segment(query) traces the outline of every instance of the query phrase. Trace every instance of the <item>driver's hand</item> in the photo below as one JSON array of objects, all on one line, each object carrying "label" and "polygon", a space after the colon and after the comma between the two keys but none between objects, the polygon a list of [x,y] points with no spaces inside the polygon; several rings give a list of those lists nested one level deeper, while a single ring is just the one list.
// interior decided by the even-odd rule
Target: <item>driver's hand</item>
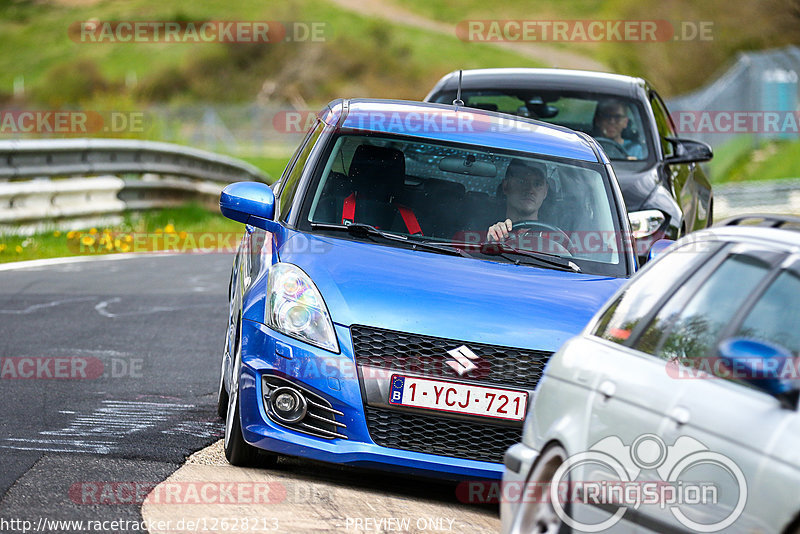
[{"label": "driver's hand", "polygon": [[509,218],[504,221],[501,221],[493,225],[488,229],[487,236],[488,241],[493,242],[498,242],[503,241],[509,236],[509,232],[512,230],[513,224]]}]

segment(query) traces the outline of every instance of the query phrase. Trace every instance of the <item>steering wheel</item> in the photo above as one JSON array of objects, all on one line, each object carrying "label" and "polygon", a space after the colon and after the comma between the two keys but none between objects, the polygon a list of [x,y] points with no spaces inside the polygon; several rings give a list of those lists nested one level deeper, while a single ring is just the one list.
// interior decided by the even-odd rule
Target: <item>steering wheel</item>
[{"label": "steering wheel", "polygon": [[573,255],[576,249],[567,233],[561,229],[553,225],[539,221],[533,220],[526,220],[513,223],[512,232],[517,231],[521,235],[525,235],[529,230],[540,229],[540,232],[545,230],[559,234],[562,239],[555,239],[549,236],[538,236],[553,242],[561,248],[565,252],[571,256]]},{"label": "steering wheel", "polygon": [[618,159],[627,160],[629,156],[625,149],[614,140],[604,137],[595,137],[595,140],[599,143],[606,153],[609,159]]}]

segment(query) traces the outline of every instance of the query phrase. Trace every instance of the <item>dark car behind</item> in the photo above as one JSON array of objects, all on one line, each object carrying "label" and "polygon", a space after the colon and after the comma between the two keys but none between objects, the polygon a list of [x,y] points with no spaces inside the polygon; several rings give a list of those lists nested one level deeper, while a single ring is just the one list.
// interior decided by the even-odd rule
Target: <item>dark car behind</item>
[{"label": "dark car behind", "polygon": [[[461,98],[466,106],[528,117],[582,131],[596,137],[608,155],[619,181],[637,242],[637,255],[643,261],[652,243],[663,237],[675,239],[685,234],[711,225],[713,216],[713,197],[710,182],[698,163],[712,158],[711,149],[703,143],[677,138],[675,127],[663,100],[647,81],[639,78],[596,72],[557,69],[507,68],[464,70],[461,85]],[[605,137],[598,130],[599,111],[610,103],[622,103],[627,114],[622,146]],[[454,71],[441,79],[424,99],[430,102],[451,103],[457,98],[459,71]]]}]

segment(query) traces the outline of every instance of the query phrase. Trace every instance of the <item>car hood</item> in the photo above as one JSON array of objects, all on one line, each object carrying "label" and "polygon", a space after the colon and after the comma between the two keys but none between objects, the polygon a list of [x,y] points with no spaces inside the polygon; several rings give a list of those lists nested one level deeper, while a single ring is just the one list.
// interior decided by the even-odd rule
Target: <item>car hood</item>
[{"label": "car hood", "polygon": [[659,184],[657,172],[651,167],[644,170],[636,170],[628,167],[629,164],[615,161],[611,161],[611,165],[614,170],[619,182],[621,191],[628,211],[637,211],[643,209],[645,202],[651,195],[653,191]]},{"label": "car hood", "polygon": [[348,327],[355,324],[459,340],[554,351],[566,340],[580,332],[598,309],[625,280],[616,278],[581,274],[417,251],[380,244],[298,233],[290,239],[291,246],[282,247],[281,261],[296,264],[308,274],[321,292],[334,323]]}]

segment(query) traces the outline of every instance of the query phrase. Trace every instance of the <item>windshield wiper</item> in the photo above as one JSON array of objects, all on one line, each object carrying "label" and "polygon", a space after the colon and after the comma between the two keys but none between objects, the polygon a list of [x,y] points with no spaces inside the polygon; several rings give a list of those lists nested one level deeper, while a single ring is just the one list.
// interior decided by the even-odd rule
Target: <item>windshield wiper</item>
[{"label": "windshield wiper", "polygon": [[421,240],[413,239],[413,235],[409,241],[414,244],[414,248],[422,248],[422,249],[439,251],[443,253],[447,253],[464,257],[475,257],[471,254],[464,249],[466,245],[462,243],[437,243],[425,240]]},{"label": "windshield wiper", "polygon": [[411,239],[407,236],[383,231],[371,225],[362,223],[353,223],[346,225],[323,223],[311,223],[312,229],[332,230],[345,231],[356,237],[371,237],[374,241],[375,236],[391,241],[404,243],[414,250],[419,249],[435,251],[440,253],[465,257],[472,257],[467,253],[463,249]]},{"label": "windshield wiper", "polygon": [[[362,223],[352,223],[347,225],[339,224],[311,222],[311,229],[345,231],[356,237],[368,237],[374,240],[378,237],[391,241],[403,243],[414,250],[420,249],[434,251],[439,253],[464,257],[475,257],[464,249],[471,245],[460,243],[437,243],[381,230],[371,225]],[[506,245],[493,243],[484,243],[480,245],[480,253],[492,256],[501,256],[516,264],[525,263],[534,263],[545,267],[581,273],[580,267],[573,262],[557,255],[541,252],[515,249]],[[534,262],[521,262],[512,255],[522,256]]]},{"label": "windshield wiper", "polygon": [[522,263],[512,255],[518,255],[535,261],[534,263],[544,266],[577,273],[581,272],[580,267],[572,261],[557,255],[537,251],[521,250],[513,248],[501,243],[482,243],[480,247],[480,252],[487,255],[494,255],[503,257],[517,264]]}]

